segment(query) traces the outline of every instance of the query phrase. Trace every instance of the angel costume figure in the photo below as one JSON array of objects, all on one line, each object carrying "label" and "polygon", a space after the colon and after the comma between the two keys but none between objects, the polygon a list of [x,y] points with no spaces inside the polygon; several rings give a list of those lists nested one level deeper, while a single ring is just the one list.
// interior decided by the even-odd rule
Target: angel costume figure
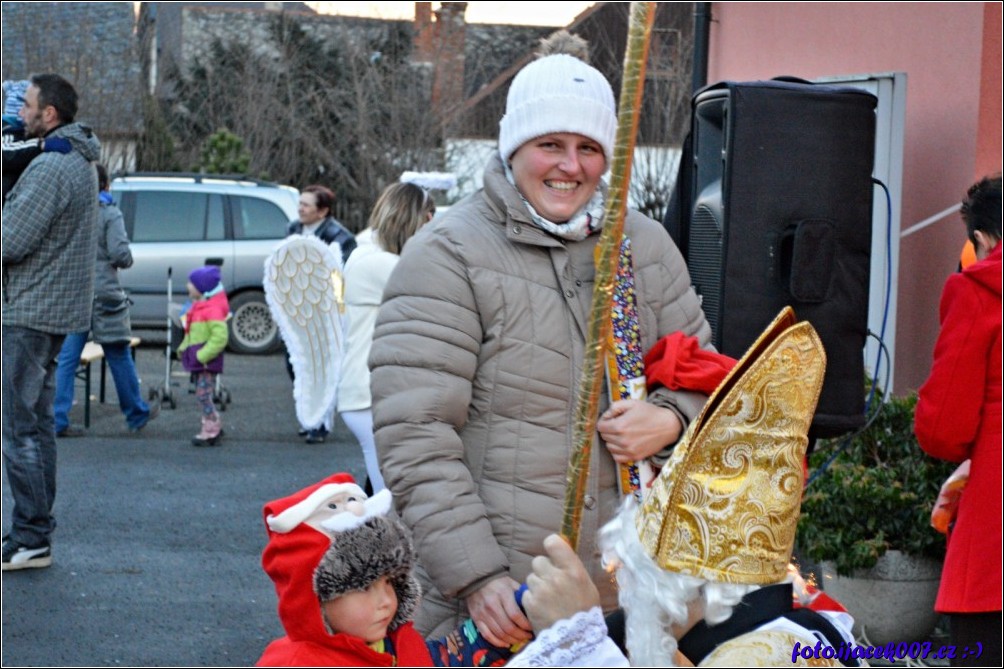
[{"label": "angel costume figure", "polygon": [[825,354],[815,330],[806,322],[796,324],[793,311],[786,308],[731,371],[690,426],[640,507],[630,498],[617,516],[601,530],[600,542],[607,565],[616,570],[620,600],[626,619],[626,649],[618,647],[615,615],[604,621],[593,586],[574,552],[555,534],[544,543],[549,556],[535,557],[523,602],[538,637],[509,664],[516,666],[630,666],[661,666],[840,666],[840,660],[856,666],[850,616],[795,607],[788,571],[803,489],[802,461],[807,447],[807,431],[816,406],[825,369]]},{"label": "angel costume figure", "polygon": [[343,313],[342,269],[337,246],[333,248],[312,235],[292,235],[282,242],[265,262],[263,283],[267,302],[286,345],[293,374],[295,409],[302,433],[310,438],[310,443],[322,442],[332,426],[343,348]]}]

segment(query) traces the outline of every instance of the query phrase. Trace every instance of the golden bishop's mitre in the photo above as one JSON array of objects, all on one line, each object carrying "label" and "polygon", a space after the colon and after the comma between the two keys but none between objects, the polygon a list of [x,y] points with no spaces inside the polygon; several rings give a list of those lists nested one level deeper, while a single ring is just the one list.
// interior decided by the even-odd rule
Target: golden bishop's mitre
[{"label": "golden bishop's mitre", "polygon": [[821,389],[825,368],[825,352],[817,334],[809,322],[796,323],[795,313],[787,306],[751,347],[713,393],[697,419],[692,422],[646,497],[635,519],[640,541],[650,556],[664,569],[716,582],[744,584],[771,584],[783,580],[791,554],[803,490],[803,462],[808,441],[807,434]]}]

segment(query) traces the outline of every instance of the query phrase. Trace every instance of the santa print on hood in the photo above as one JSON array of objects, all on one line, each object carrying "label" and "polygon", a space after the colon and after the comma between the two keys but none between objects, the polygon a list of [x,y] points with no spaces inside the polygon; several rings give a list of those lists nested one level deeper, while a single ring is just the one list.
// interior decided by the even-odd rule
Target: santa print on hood
[{"label": "santa print on hood", "polygon": [[[287,497],[265,504],[263,515],[270,539],[262,555],[262,567],[274,582],[278,598],[278,614],[287,635],[270,643],[258,661],[258,666],[389,666],[394,665],[430,666],[432,662],[424,641],[411,625],[397,616],[388,633],[396,657],[372,649],[361,639],[346,634],[329,632],[322,616],[320,601],[314,589],[314,574],[329,548],[339,546],[339,534],[372,531],[371,525],[391,525],[385,516],[390,507],[391,494],[385,490],[369,499],[349,474],[338,473]],[[410,588],[411,578],[409,561],[406,579],[398,579],[399,614],[412,611],[417,603],[419,592]],[[359,542],[345,541],[347,550]],[[360,590],[370,583],[358,583]]]}]

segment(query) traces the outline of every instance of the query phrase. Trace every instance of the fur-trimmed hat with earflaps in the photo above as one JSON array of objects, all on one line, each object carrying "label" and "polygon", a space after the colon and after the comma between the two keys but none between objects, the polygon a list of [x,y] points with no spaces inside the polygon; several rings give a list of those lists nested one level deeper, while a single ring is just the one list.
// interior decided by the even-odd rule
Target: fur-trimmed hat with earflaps
[{"label": "fur-trimmed hat with earflaps", "polygon": [[420,598],[421,588],[413,573],[415,552],[408,532],[401,523],[385,516],[367,518],[360,526],[335,534],[332,543],[315,570],[313,580],[314,590],[321,602],[329,601],[347,593],[364,590],[385,575],[396,592],[398,603],[396,615],[388,627],[393,630],[412,619]]}]

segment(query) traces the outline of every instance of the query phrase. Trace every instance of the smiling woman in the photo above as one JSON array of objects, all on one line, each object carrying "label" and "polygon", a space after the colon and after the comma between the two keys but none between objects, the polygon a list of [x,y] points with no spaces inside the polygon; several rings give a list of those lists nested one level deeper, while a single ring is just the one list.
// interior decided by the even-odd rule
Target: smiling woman
[{"label": "smiling woman", "polygon": [[511,167],[517,188],[541,217],[554,222],[566,222],[592,199],[606,167],[603,150],[598,143],[585,136],[566,133],[555,133],[534,139],[520,147],[512,157]]},{"label": "smiling woman", "polygon": [[[529,637],[530,625],[515,602],[514,594],[547,536],[560,528],[574,417],[574,385],[581,374],[595,273],[594,256],[608,190],[601,178],[612,158],[617,119],[611,86],[599,71],[555,45],[579,46],[562,30],[542,47],[547,55],[527,65],[514,77],[500,124],[499,148],[485,171],[483,190],[457,204],[409,240],[383,294],[370,356],[373,421],[381,472],[415,538],[424,593],[415,626],[426,636],[440,637],[456,627],[469,612],[482,635],[494,645],[507,646]],[[595,532],[619,506],[616,461],[645,459],[672,444],[706,399],[698,394],[659,388],[646,400],[624,400],[598,424],[578,551],[609,610],[617,605],[614,587],[599,563]],[[706,345],[711,336],[679,252],[659,224],[636,212],[628,212],[623,232],[631,242],[641,348],[648,351],[663,334],[680,331]]]}]

